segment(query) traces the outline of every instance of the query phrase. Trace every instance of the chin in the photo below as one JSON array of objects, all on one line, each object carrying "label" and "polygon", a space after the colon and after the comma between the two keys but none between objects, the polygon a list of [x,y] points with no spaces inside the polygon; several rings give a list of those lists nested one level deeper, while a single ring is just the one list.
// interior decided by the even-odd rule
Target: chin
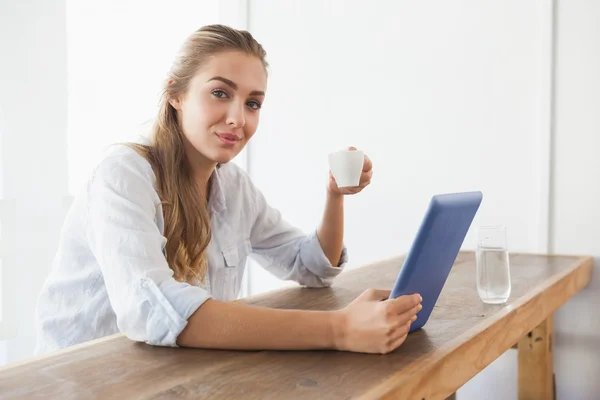
[{"label": "chin", "polygon": [[220,164],[225,164],[229,162],[234,159],[238,152],[230,151],[225,150],[225,151],[221,150],[216,152],[213,157],[211,157],[214,161]]}]

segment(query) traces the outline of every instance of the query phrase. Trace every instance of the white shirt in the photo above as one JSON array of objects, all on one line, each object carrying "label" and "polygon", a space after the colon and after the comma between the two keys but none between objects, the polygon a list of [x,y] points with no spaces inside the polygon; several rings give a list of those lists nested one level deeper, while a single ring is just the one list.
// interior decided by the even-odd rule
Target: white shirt
[{"label": "white shirt", "polygon": [[282,280],[292,280],[309,287],[328,287],[346,264],[347,254],[344,246],[339,267],[333,267],[325,255],[316,236],[316,230],[307,235],[283,220],[279,212],[270,206],[246,173],[233,163],[223,164],[214,171],[208,208],[211,217],[212,239],[207,249],[208,273],[204,284],[196,286],[176,281],[164,255],[166,239],[163,235],[164,223],[162,207],[156,189],[156,178],[150,164],[134,150],[124,145],[119,145],[99,164],[72,206],[66,218],[52,268],[40,295],[36,309],[37,354],[69,346],[119,332],[133,340],[161,346],[176,346],[176,339],[187,323],[187,319],[209,298],[226,301],[238,298],[247,257],[251,254],[258,263]]}]

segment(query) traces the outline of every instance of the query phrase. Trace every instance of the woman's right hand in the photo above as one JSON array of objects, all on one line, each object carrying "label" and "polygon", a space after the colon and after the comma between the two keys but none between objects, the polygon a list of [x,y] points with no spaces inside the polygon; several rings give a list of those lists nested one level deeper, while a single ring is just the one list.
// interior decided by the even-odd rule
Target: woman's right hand
[{"label": "woman's right hand", "polygon": [[411,323],[417,319],[416,314],[422,307],[421,303],[422,299],[419,294],[408,295],[389,300],[391,290],[384,290],[368,289],[347,306],[337,312],[339,316],[336,329],[336,340],[335,347],[339,350],[357,352],[386,354],[398,348],[406,339]]}]

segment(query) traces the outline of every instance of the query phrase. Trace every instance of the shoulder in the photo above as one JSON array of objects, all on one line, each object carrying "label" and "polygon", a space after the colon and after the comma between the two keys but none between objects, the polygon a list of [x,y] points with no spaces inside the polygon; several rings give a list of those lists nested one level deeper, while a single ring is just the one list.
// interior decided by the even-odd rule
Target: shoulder
[{"label": "shoulder", "polygon": [[122,190],[126,192],[142,192],[155,187],[156,179],[152,168],[149,162],[136,150],[128,144],[117,144],[110,147],[96,166],[89,181],[90,186],[110,187],[117,190]]},{"label": "shoulder", "polygon": [[101,175],[116,175],[115,178],[126,176],[137,175],[150,179],[154,179],[154,173],[150,164],[140,153],[131,146],[127,144],[117,144],[110,147],[97,165],[94,171],[94,176]]}]

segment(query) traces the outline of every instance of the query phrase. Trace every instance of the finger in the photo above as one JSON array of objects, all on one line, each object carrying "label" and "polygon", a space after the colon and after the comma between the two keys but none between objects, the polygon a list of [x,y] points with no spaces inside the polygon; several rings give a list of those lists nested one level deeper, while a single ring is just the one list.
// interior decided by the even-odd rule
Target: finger
[{"label": "finger", "polygon": [[389,329],[389,337],[394,338],[398,337],[400,335],[407,333],[411,323],[413,322],[411,318],[408,322],[405,318],[402,318],[402,316],[395,316],[395,320],[393,324]]},{"label": "finger", "polygon": [[409,325],[416,320],[417,314],[422,308],[422,304],[420,304],[400,314],[396,314],[388,309],[386,316],[388,321],[393,321],[393,329],[397,329],[406,325],[407,324]]},{"label": "finger", "polygon": [[399,316],[400,320],[406,323],[406,321],[411,322],[413,321],[413,317],[416,320],[417,313],[422,309],[422,304],[418,304],[418,305],[406,311]]},{"label": "finger", "polygon": [[372,168],[372,163],[370,159],[367,155],[365,155],[364,160],[363,167],[363,171],[365,171],[366,172],[371,170]]},{"label": "finger", "polygon": [[350,146],[349,145],[348,150],[357,150],[357,148],[352,146]]},{"label": "finger", "polygon": [[362,187],[355,187],[351,188],[346,188],[340,189],[340,192],[343,194],[347,195],[351,195],[359,193],[362,189]]},{"label": "finger", "polygon": [[390,299],[390,301],[395,310],[397,314],[401,314],[407,311],[409,311],[413,308],[419,305],[422,301],[422,297],[418,294],[413,294],[409,295],[403,295],[398,297],[394,299]]},{"label": "finger", "polygon": [[417,305],[410,309],[400,314],[400,317],[404,319],[405,321],[409,321],[413,317],[419,313],[423,308],[423,304],[417,304]]},{"label": "finger", "polygon": [[402,345],[405,341],[408,335],[407,333],[404,334],[392,340],[388,347],[390,352],[395,350]]},{"label": "finger", "polygon": [[360,179],[360,183],[363,183],[367,181],[370,181],[372,176],[372,170],[369,171],[361,173]]},{"label": "finger", "polygon": [[372,170],[371,170],[367,172],[363,172],[361,175],[360,182],[359,186],[363,188],[367,186],[370,182],[372,177]]},{"label": "finger", "polygon": [[404,295],[390,300],[396,314],[401,314],[415,307],[421,303],[422,299],[419,294],[414,294],[412,295]]},{"label": "finger", "polygon": [[363,187],[359,186],[355,186],[357,187],[349,187],[339,188],[339,192],[346,195],[351,195],[356,194],[363,190]]},{"label": "finger", "polygon": [[[411,320],[407,322],[405,321],[403,322],[398,324],[397,328],[394,330],[394,334],[390,335],[391,341],[395,341],[400,338],[406,337],[410,331],[411,324],[415,321]],[[416,315],[415,318],[416,320]]]}]

